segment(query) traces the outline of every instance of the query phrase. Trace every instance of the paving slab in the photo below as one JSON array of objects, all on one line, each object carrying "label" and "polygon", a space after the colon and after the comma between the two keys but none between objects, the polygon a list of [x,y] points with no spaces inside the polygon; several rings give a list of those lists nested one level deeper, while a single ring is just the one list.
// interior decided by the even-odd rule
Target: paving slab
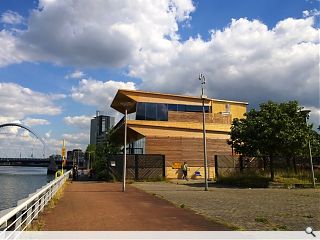
[{"label": "paving slab", "polygon": [[207,231],[230,230],[223,225],[207,219],[190,210],[178,207],[167,201],[147,193],[127,184],[127,191],[123,193],[121,183],[81,182],[71,182],[67,186],[62,197],[54,208],[46,212],[41,216],[41,220],[44,224],[44,230],[51,231]]},{"label": "paving slab", "polygon": [[235,229],[251,231],[276,230],[304,231],[306,227],[310,226],[314,229],[320,229],[320,189],[296,189],[244,188],[220,187],[211,183],[208,191],[204,191],[204,183],[197,181],[174,180],[173,183],[163,182],[139,182],[132,184],[136,187],[165,199],[177,205],[184,204],[186,208],[190,209],[212,220],[227,224]]}]

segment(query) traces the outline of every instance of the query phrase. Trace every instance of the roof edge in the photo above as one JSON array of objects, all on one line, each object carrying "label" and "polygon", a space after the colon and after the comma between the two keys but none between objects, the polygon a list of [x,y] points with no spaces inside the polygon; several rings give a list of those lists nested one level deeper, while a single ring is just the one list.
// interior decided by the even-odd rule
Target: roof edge
[{"label": "roof edge", "polygon": [[[201,99],[201,97],[189,96],[186,95],[172,94],[165,93],[153,92],[138,90],[122,89],[118,89],[118,93],[120,93],[125,94],[126,92],[129,93],[133,93],[146,94],[163,96],[174,97],[184,98],[191,99],[197,99],[197,100]],[[238,101],[230,100],[218,99],[210,98],[206,98],[207,100],[219,102],[224,102],[238,104],[249,105],[249,103],[247,102]]]}]

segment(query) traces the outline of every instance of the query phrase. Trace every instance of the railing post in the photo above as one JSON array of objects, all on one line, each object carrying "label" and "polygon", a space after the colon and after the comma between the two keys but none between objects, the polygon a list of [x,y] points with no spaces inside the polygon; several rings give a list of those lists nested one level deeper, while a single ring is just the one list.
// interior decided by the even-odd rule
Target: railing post
[{"label": "railing post", "polygon": [[34,208],[35,208],[34,211],[34,219],[37,219],[38,218],[39,208],[40,204],[39,206],[40,198],[37,198],[36,201]]},{"label": "railing post", "polygon": [[21,226],[22,218],[21,220],[22,216],[22,212],[21,211],[16,214],[16,219],[19,219],[15,222],[14,229],[19,231],[20,229],[21,231]]},{"label": "railing post", "polygon": [[43,212],[44,210],[44,209],[45,195],[45,194],[41,196],[40,201],[40,211]]},{"label": "railing post", "polygon": [[27,214],[25,224],[27,226],[31,223],[32,215],[32,207],[29,207],[27,211],[26,212],[26,216]]}]

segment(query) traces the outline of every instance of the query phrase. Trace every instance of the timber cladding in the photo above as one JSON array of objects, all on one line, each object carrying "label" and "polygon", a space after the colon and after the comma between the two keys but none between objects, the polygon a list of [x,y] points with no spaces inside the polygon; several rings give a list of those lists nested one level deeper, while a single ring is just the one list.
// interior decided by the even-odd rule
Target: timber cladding
[{"label": "timber cladding", "polygon": [[[201,123],[202,121],[202,112],[182,112],[168,111],[168,121],[171,122],[190,122]],[[206,113],[205,115],[206,123],[214,123],[227,124],[231,124],[231,115],[229,115],[225,116],[219,113],[211,114],[213,113]]]},{"label": "timber cladding", "polygon": [[[168,137],[147,136],[145,142],[146,154],[161,154],[165,155],[166,167],[171,167],[173,163],[182,163],[185,161],[187,161],[189,167],[198,167],[203,166],[203,139],[201,138]],[[227,143],[227,139],[207,139],[207,156],[208,162],[210,166],[214,166],[214,155],[230,155],[232,151],[230,146]]]}]

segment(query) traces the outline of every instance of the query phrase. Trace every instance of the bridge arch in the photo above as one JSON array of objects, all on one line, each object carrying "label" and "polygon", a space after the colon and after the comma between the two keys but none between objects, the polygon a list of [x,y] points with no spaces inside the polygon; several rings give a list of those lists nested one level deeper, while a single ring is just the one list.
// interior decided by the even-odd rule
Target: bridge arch
[{"label": "bridge arch", "polygon": [[18,123],[6,123],[4,124],[0,124],[0,128],[7,127],[13,127],[11,126],[19,127],[26,130],[36,137],[36,139],[38,139],[43,145],[43,154],[45,158],[45,153],[46,145],[44,141],[40,136],[40,135],[35,132],[35,131],[28,127],[22,124]]}]

